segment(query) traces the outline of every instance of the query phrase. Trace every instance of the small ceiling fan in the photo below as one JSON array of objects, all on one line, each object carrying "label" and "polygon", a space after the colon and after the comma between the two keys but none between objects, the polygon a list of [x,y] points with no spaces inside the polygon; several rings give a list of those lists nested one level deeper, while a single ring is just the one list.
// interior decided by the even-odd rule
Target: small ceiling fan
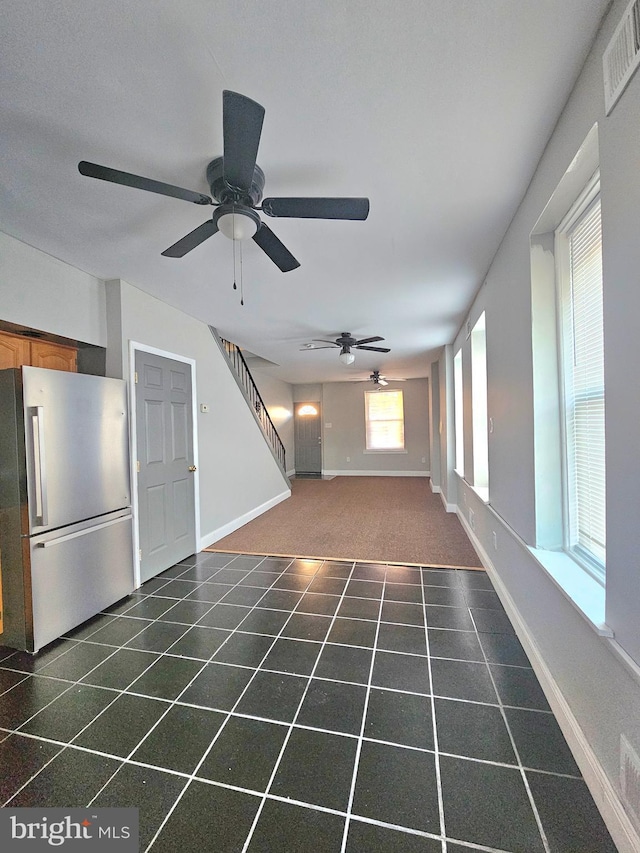
[{"label": "small ceiling fan", "polygon": [[383,341],[384,337],[376,336],[361,339],[357,339],[348,332],[343,332],[335,340],[315,339],[310,343],[302,346],[300,350],[310,350],[339,347],[341,351],[339,357],[340,361],[346,365],[352,364],[355,360],[355,354],[350,350],[357,349],[386,353],[390,352],[390,348],[385,348],[370,346],[366,344]]},{"label": "small ceiling fan", "polygon": [[261,198],[266,177],[256,161],[265,111],[261,105],[241,94],[226,89],[223,93],[223,156],[212,159],[207,168],[207,179],[212,196],[85,161],[78,163],[78,169],[82,175],[176,198],[202,205],[213,205],[215,209],[211,218],[161,253],[168,257],[182,257],[219,231],[235,241],[251,237],[283,273],[301,266],[297,260],[258,215],[257,210],[271,217],[365,220],[369,212],[369,200],[365,198]]},{"label": "small ceiling fan", "polygon": [[376,386],[381,386],[383,387],[388,385],[390,381],[393,382],[406,381],[403,379],[391,379],[387,380],[387,378],[380,374],[379,370],[375,369],[366,380],[355,380],[362,382],[372,382]]}]

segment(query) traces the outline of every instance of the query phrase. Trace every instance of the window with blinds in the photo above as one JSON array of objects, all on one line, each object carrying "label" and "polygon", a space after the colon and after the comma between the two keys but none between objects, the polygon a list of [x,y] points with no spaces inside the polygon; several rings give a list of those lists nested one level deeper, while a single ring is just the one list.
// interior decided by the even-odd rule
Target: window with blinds
[{"label": "window with blinds", "polygon": [[365,392],[366,444],[366,450],[404,450],[404,425],[403,392],[398,390]]},{"label": "window with blinds", "polygon": [[463,410],[463,384],[462,361],[462,351],[460,348],[454,357],[454,417],[455,439],[455,470],[460,476],[464,477],[464,433]]},{"label": "window with blinds", "polygon": [[602,250],[600,204],[598,185],[594,184],[561,225],[557,233],[560,263],[560,305],[564,410],[566,506],[567,510],[566,545],[600,579],[604,578],[606,549],[605,498],[605,397],[604,374]]},{"label": "window with blinds", "polygon": [[471,363],[472,373],[471,377],[472,407],[473,465],[473,485],[478,490],[482,490],[484,496],[488,501],[489,475],[488,452],[488,398],[486,342],[486,325],[485,312],[483,312],[473,328],[471,335]]}]

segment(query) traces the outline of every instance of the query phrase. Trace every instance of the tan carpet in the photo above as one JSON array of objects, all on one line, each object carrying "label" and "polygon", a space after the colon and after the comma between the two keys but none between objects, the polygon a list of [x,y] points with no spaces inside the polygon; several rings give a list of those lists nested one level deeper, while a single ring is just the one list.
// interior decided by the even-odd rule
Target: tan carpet
[{"label": "tan carpet", "polygon": [[219,541],[206,550],[232,552],[425,565],[481,568],[481,563],[456,515],[445,511],[440,496],[432,493],[427,478],[383,477],[337,477],[330,480],[291,480],[293,496]]}]

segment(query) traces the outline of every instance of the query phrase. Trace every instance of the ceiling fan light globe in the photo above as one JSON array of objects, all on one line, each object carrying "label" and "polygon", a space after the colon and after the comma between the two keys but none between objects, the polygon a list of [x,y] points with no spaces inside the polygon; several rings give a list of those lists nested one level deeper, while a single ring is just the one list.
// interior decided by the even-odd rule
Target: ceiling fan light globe
[{"label": "ceiling fan light globe", "polygon": [[258,230],[258,223],[251,217],[238,211],[234,212],[224,213],[217,218],[217,225],[220,232],[229,239],[236,240],[243,240],[252,238]]},{"label": "ceiling fan light globe", "polygon": [[355,360],[355,356],[352,352],[348,351],[344,351],[339,354],[339,359],[341,363],[347,366],[353,364]]}]

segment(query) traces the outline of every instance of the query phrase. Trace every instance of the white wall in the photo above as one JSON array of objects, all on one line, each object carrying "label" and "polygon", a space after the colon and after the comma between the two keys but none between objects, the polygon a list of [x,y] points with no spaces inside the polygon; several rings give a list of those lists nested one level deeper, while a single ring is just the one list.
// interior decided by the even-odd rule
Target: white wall
[{"label": "white wall", "polygon": [[207,325],[150,296],[141,290],[123,281],[115,280],[107,283],[108,326],[107,367],[109,375],[129,377],[129,341],[158,348],[176,355],[193,359],[196,363],[196,395],[198,403],[207,403],[211,410],[207,413],[198,412],[198,443],[201,547],[210,544],[233,530],[238,519],[245,523],[256,510],[291,494],[288,487]]},{"label": "white wall", "polygon": [[283,443],[285,450],[285,467],[287,472],[292,472],[295,468],[294,439],[294,417],[293,386],[288,383],[275,378],[253,366],[249,362],[249,367],[259,392],[264,402],[270,417]]},{"label": "white wall", "polygon": [[201,547],[227,533],[273,502],[288,496],[290,492],[206,324],[194,319],[123,282],[104,282],[0,232],[0,319],[54,334],[107,348],[107,374],[122,378],[129,377],[129,339],[196,360],[197,401],[210,403],[211,413],[198,415],[200,523]]},{"label": "white wall", "polygon": [[105,293],[104,282],[30,246],[0,231],[0,319],[83,342],[106,347]]},{"label": "white wall", "polygon": [[440,414],[440,388],[439,365],[435,361],[430,367],[429,394],[429,438],[430,460],[430,482],[433,492],[440,492],[441,488],[440,430],[441,419]]},{"label": "white wall", "polygon": [[367,453],[365,446],[365,391],[372,390],[368,383],[346,382],[324,384],[322,392],[323,444],[323,472],[339,472],[344,475],[364,472],[376,475],[393,472],[405,475],[428,475],[430,461],[429,438],[428,379],[413,379],[405,382],[389,385],[389,390],[403,390],[405,426],[405,453]]},{"label": "white wall", "polygon": [[449,511],[453,511],[455,507],[457,498],[457,477],[454,472],[455,464],[455,435],[454,412],[454,371],[453,367],[454,349],[450,344],[444,347],[438,362],[439,388],[439,413],[440,417],[439,428],[440,482],[440,490],[445,508]]},{"label": "white wall", "polygon": [[293,398],[294,402],[322,402],[322,384],[315,383],[311,384],[295,384],[292,386],[293,390]]},{"label": "white wall", "polygon": [[[638,166],[640,111],[640,72],[634,77],[609,118],[604,115],[602,55],[628,1],[615,0],[523,200],[487,273],[486,281],[468,314],[472,326],[482,311],[487,311],[488,413],[495,425],[489,440],[490,506],[483,503],[466,483],[456,476],[449,461],[448,477],[457,479],[458,498],[448,490],[507,604],[581,768],[621,851],[640,850],[640,836],[635,835],[620,800],[619,747],[622,733],[640,754],[640,526],[636,520],[640,499],[640,467],[638,449],[640,394],[634,372],[640,356],[638,271],[640,267],[640,170]],[[616,637],[600,636],[526,547],[536,543],[530,234],[555,189],[595,122],[599,124],[603,236],[607,470],[607,591],[606,620]],[[452,348],[469,354],[463,326]],[[469,508],[475,511],[475,532],[468,527]],[[450,432],[442,461],[454,442]],[[447,363],[445,354],[439,361],[440,376]]]}]

